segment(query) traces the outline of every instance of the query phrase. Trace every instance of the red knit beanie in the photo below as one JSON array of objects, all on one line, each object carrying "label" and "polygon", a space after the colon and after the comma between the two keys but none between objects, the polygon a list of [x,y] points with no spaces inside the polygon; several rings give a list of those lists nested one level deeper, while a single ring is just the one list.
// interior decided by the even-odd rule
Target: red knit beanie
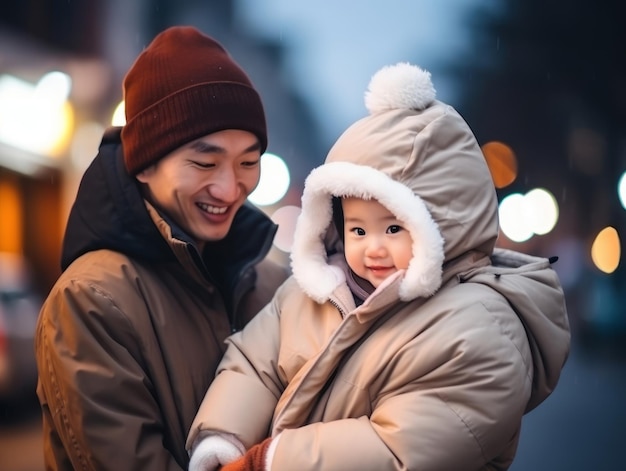
[{"label": "red knit beanie", "polygon": [[202,136],[227,129],[249,130],[259,138],[262,153],[267,148],[267,135],[264,111],[261,100],[247,75],[231,57],[221,44],[192,27],[171,27],[156,36],[152,42],[138,57],[124,79],[124,92],[126,123],[121,132],[126,168],[130,174],[136,174],[177,148]]}]

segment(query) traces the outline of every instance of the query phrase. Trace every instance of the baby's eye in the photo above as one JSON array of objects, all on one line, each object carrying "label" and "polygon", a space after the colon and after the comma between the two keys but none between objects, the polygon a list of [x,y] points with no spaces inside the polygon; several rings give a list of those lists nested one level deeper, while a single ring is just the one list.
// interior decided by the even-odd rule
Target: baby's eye
[{"label": "baby's eye", "polygon": [[387,232],[387,233],[394,234],[399,232],[403,230],[403,229],[401,226],[397,225],[392,225],[388,227]]},{"label": "baby's eye", "polygon": [[359,236],[364,236],[365,234],[365,230],[359,227],[355,227],[350,230],[352,232],[356,235]]}]

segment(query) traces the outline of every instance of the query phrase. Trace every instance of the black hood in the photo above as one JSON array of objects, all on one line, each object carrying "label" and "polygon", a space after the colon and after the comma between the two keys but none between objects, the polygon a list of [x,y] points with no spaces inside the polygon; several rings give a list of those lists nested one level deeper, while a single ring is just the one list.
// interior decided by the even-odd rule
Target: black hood
[{"label": "black hood", "polygon": [[63,243],[61,266],[63,271],[76,259],[87,252],[100,249],[116,250],[136,259],[148,259],[155,262],[173,260],[174,255],[165,240],[159,232],[148,213],[136,179],[128,174],[125,168],[120,137],[121,127],[107,129],[104,135],[97,155],[84,174],[79,187],[76,199],[70,213]]}]

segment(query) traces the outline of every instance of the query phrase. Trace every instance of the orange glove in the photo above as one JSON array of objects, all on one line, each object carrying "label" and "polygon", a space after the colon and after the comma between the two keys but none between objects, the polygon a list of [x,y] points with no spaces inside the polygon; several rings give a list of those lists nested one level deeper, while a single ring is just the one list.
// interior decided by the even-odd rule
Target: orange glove
[{"label": "orange glove", "polygon": [[241,457],[236,460],[225,465],[220,468],[220,471],[265,471],[265,464],[267,451],[271,442],[272,438],[267,438],[262,442],[252,447]]}]

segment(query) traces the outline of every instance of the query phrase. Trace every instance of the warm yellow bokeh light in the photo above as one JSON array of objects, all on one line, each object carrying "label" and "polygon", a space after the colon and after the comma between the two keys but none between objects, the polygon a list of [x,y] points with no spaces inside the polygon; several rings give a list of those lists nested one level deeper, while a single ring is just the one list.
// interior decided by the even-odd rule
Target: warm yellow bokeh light
[{"label": "warm yellow bokeh light", "polygon": [[56,136],[50,143],[49,155],[57,157],[65,152],[69,147],[75,128],[75,116],[74,109],[70,102],[66,101],[63,105],[60,114],[59,122],[61,125],[58,129]]},{"label": "warm yellow bokeh light", "polygon": [[518,170],[517,161],[516,157],[512,149],[504,143],[496,141],[486,143],[482,147],[482,151],[484,156],[496,188],[503,188],[509,185],[516,179]]},{"label": "warm yellow bokeh light", "polygon": [[121,101],[116,107],[113,114],[111,122],[112,126],[124,126],[126,122],[125,111],[125,102]]},{"label": "warm yellow bokeh light", "polygon": [[594,263],[598,269],[608,274],[613,273],[618,267],[621,255],[620,242],[619,236],[615,228],[609,226],[602,230],[596,237],[592,245],[591,252],[591,256]]}]

